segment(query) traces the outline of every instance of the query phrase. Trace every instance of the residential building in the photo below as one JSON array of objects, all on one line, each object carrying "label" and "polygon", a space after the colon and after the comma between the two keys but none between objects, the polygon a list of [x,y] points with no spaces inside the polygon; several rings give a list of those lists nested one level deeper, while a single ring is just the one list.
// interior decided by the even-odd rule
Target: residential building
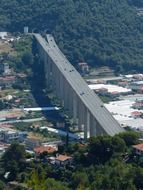
[{"label": "residential building", "polygon": [[143,113],[138,111],[135,111],[131,113],[132,117],[135,118],[140,118],[143,114]]},{"label": "residential building", "polygon": [[0,37],[3,41],[8,35],[8,33],[6,32],[0,32]]},{"label": "residential building", "polygon": [[79,71],[83,73],[84,74],[90,73],[89,72],[89,67],[87,63],[83,62],[79,63],[78,64]]},{"label": "residential building", "polygon": [[142,155],[143,157],[143,143],[135,145],[132,146],[136,154],[141,156]]},{"label": "residential building", "polygon": [[4,142],[7,143],[11,143],[15,141],[18,141],[19,139],[19,135],[18,131],[5,131],[4,134]]},{"label": "residential building", "polygon": [[57,150],[58,150],[56,146],[42,145],[44,146],[39,146],[34,148],[34,151],[36,155],[39,155],[46,152],[46,153],[51,154],[55,152],[57,152]]},{"label": "residential building", "polygon": [[4,129],[1,128],[0,131],[0,141],[6,143],[12,143],[13,141],[17,141],[19,139],[19,135],[17,131],[14,130]]},{"label": "residential building", "polygon": [[0,86],[7,87],[11,87],[16,81],[16,77],[14,76],[8,76],[4,77],[0,77]]},{"label": "residential building", "polygon": [[130,84],[130,88],[135,91],[142,93],[143,91],[143,81],[135,81],[137,82],[133,82]]},{"label": "residential building", "polygon": [[2,157],[5,152],[8,148],[9,146],[5,144],[0,144],[0,159]]},{"label": "residential building", "polygon": [[5,143],[10,144],[15,141],[23,142],[27,136],[27,132],[19,132],[19,131],[8,128],[6,128],[2,127],[4,128],[0,128],[0,141]]},{"label": "residential building", "polygon": [[143,109],[143,102],[141,101],[139,102],[135,102],[132,107],[135,109]]},{"label": "residential building", "polygon": [[9,75],[11,74],[11,70],[8,63],[4,63],[4,70],[3,75],[6,75],[4,76]]},{"label": "residential building", "polygon": [[33,150],[35,148],[39,146],[41,146],[42,142],[41,138],[39,137],[34,136],[32,137],[28,137],[25,141],[26,148],[29,150]]},{"label": "residential building", "polygon": [[73,157],[65,155],[58,155],[55,159],[55,164],[59,166],[71,165],[73,162]]}]

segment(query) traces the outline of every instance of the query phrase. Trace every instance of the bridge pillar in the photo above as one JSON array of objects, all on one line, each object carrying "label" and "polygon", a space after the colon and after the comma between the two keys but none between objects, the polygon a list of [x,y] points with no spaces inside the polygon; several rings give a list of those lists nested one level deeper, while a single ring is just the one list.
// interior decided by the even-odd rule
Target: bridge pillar
[{"label": "bridge pillar", "polygon": [[72,88],[71,87],[70,85],[69,88],[68,92],[69,96],[69,112],[71,117],[73,117],[73,101],[74,97]]},{"label": "bridge pillar", "polygon": [[68,85],[66,79],[64,82],[64,106],[67,111],[69,107],[68,106],[69,103],[68,100],[69,102],[68,97],[69,99],[68,94],[69,96],[68,91]]},{"label": "bridge pillar", "polygon": [[46,53],[44,56],[44,68],[45,74],[46,84],[48,88],[49,86],[49,79],[48,66],[49,62],[48,64],[48,59]]},{"label": "bridge pillar", "polygon": [[44,60],[45,74],[46,79],[47,81],[46,80],[47,87],[53,90],[53,85],[52,87],[53,80],[52,79],[53,75],[52,68],[52,64],[51,60],[47,55],[45,52]]},{"label": "bridge pillar", "polygon": [[60,92],[59,92],[61,99],[61,105],[64,106],[64,78],[60,72],[59,83],[60,81]]},{"label": "bridge pillar", "polygon": [[58,98],[60,98],[60,85],[59,72],[57,67],[55,65],[53,69],[54,69],[55,86],[55,91]]},{"label": "bridge pillar", "polygon": [[84,127],[84,139],[86,139],[90,137],[90,114],[87,108],[86,109],[85,117],[86,119],[86,125]]},{"label": "bridge pillar", "polygon": [[84,131],[86,137],[87,135],[88,130],[87,123],[87,109],[84,104],[83,105],[81,101],[80,104],[78,107],[78,112],[79,120],[78,124],[79,128],[80,131]]},{"label": "bridge pillar", "polygon": [[78,105],[77,100],[78,102],[76,94],[73,92],[73,119],[75,124],[78,124],[78,112],[77,114],[78,110]]},{"label": "bridge pillar", "polygon": [[93,116],[90,114],[90,131],[89,129],[90,133],[90,138],[92,136],[96,136],[97,134],[97,123]]}]

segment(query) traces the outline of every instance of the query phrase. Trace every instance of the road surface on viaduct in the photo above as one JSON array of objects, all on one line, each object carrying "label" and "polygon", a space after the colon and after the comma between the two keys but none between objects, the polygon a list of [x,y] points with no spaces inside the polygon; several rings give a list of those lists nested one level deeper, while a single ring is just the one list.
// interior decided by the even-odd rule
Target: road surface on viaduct
[{"label": "road surface on viaduct", "polygon": [[68,110],[69,115],[73,118],[74,121],[77,125],[79,129],[84,131],[84,138],[86,139],[89,137],[97,135],[104,135],[104,134],[112,136],[116,134],[125,131],[114,118],[109,111],[105,108],[103,103],[97,95],[89,88],[87,84],[78,72],[67,59],[58,47],[54,39],[51,35],[47,35],[45,40],[40,34],[34,34],[35,38],[36,38],[37,44],[38,49],[41,60],[43,60],[45,69],[45,78],[47,86],[52,89],[55,94],[59,99],[61,103],[65,110]]}]

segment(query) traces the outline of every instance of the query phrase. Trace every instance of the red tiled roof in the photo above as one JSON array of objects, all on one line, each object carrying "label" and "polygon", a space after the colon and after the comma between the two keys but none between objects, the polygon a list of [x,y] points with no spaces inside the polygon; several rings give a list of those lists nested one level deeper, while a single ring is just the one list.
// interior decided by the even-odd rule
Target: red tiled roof
[{"label": "red tiled roof", "polygon": [[9,81],[17,79],[14,77],[16,76],[9,76],[5,77],[0,77],[0,80],[5,81]]},{"label": "red tiled roof", "polygon": [[135,103],[134,102],[133,106],[143,106],[143,103],[139,102]]},{"label": "red tiled roof", "polygon": [[20,115],[14,114],[10,114],[12,115],[8,115],[5,117],[10,119],[11,118],[16,118]]},{"label": "red tiled roof", "polygon": [[139,116],[143,114],[142,113],[138,111],[133,111],[135,112],[130,113],[135,116]]},{"label": "red tiled roof", "polygon": [[55,148],[51,146],[41,146],[34,148],[34,152],[38,154],[40,154],[44,152],[51,153],[53,153],[57,151],[57,148]]},{"label": "red tiled roof", "polygon": [[0,148],[7,148],[11,145],[5,144],[0,143]]},{"label": "red tiled roof", "polygon": [[59,155],[56,159],[56,160],[61,161],[65,161],[71,159],[72,159],[72,157],[65,155]]},{"label": "red tiled roof", "polygon": [[133,145],[133,149],[134,148],[138,150],[143,151],[143,143],[141,144]]}]

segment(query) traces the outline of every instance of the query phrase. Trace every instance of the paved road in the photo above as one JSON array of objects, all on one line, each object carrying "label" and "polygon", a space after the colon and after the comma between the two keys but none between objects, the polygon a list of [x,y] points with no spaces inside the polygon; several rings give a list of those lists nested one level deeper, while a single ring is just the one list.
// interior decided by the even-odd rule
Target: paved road
[{"label": "paved road", "polygon": [[[67,136],[67,132],[60,129],[51,128],[51,127],[44,126],[44,127],[39,128],[42,130],[44,130],[45,129],[50,132],[58,134],[61,136],[65,136],[66,137]],[[82,138],[81,136],[70,132],[68,132],[68,135],[70,138],[78,140]]]},{"label": "paved road", "polygon": [[141,94],[135,94],[135,95],[121,96],[120,97],[121,101],[122,99],[126,100],[137,101],[142,101],[143,99],[143,95]]},{"label": "paved road", "polygon": [[103,77],[102,78],[88,79],[84,79],[88,82],[95,83],[95,82],[100,81],[109,81],[120,80],[124,78],[122,77],[106,77],[108,78]]},{"label": "paved road", "polygon": [[39,111],[56,111],[60,109],[57,107],[34,107],[32,108],[23,108],[23,110],[28,112],[29,111],[36,111],[34,112]]},{"label": "paved road", "polygon": [[44,119],[46,118],[42,117],[40,118],[28,119],[24,119],[20,120],[22,119],[14,120],[4,121],[0,122],[0,126],[2,124],[6,124],[19,123],[23,122],[24,123],[33,122],[46,120]]}]

